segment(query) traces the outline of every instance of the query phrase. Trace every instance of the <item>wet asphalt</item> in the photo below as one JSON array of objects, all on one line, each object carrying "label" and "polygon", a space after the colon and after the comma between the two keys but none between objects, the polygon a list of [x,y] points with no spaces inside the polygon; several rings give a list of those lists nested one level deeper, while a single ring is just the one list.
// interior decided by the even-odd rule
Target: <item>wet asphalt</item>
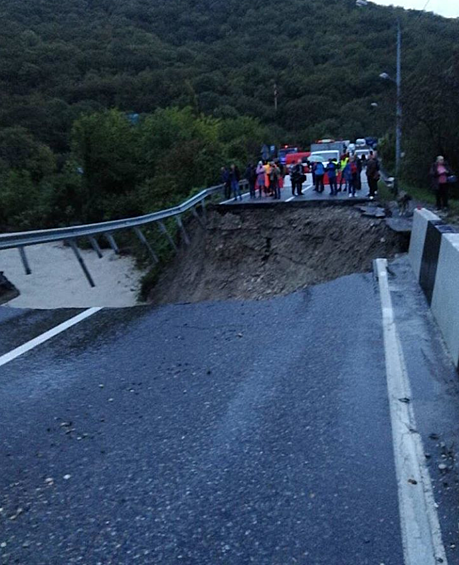
[{"label": "wet asphalt", "polygon": [[[401,565],[403,561],[391,432],[387,394],[379,296],[372,275],[352,275],[287,296],[265,301],[232,301],[103,311],[0,368],[0,563],[41,564],[216,564]],[[444,351],[434,349],[433,360],[440,356],[449,372],[435,392],[448,398],[447,417],[435,418],[436,405],[420,423],[425,435],[436,431],[440,439],[431,444],[433,467],[441,455],[441,434],[449,443],[457,434],[457,424],[451,424],[457,398],[453,374]],[[0,348],[7,351],[19,334],[18,325],[31,334],[78,312],[7,312],[0,308]],[[450,492],[440,482],[442,522],[453,532],[455,488],[452,471]],[[398,304],[398,317],[407,325],[410,312]],[[420,403],[427,385],[418,382]]]}]

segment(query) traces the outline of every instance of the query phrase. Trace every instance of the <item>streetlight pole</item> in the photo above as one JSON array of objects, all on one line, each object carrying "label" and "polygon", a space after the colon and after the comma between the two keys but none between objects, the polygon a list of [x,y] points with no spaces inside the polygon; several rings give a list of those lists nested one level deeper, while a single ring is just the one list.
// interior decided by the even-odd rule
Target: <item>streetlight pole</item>
[{"label": "streetlight pole", "polygon": [[398,192],[398,189],[401,159],[401,149],[402,127],[402,113],[401,90],[401,43],[402,41],[400,19],[397,17],[397,51],[396,74],[396,131],[395,172],[395,176],[394,191],[396,196]]},{"label": "streetlight pole", "polygon": [[[401,86],[401,62],[402,40],[402,36],[400,18],[397,16],[397,44],[396,67],[396,77],[395,82],[387,73],[383,73],[379,76],[384,79],[389,79],[396,83],[396,136],[395,159],[395,170],[394,193],[398,194],[398,184],[401,166],[401,150],[402,128],[402,109]],[[366,7],[368,4],[367,0],[356,0],[356,5],[360,7]]]}]

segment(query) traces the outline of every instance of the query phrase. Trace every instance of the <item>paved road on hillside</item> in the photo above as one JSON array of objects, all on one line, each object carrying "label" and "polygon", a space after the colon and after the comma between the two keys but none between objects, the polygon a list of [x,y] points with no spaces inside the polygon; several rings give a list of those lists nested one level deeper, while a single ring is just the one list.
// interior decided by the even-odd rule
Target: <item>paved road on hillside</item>
[{"label": "paved road on hillside", "polygon": [[[103,310],[0,368],[0,521],[0,550],[3,563],[38,564],[116,564],[283,565],[294,563],[317,565],[402,565],[403,559],[397,490],[387,390],[379,294],[372,275],[354,275],[271,301],[225,302],[123,310]],[[440,342],[432,337],[428,318],[419,318],[424,303],[404,268],[394,286],[394,301],[408,291],[414,296],[409,305],[396,305],[407,336],[405,355],[416,368],[415,394],[420,400],[419,429],[428,448],[446,545],[456,560],[455,550],[457,493],[452,470],[446,480],[436,472],[443,439],[448,447],[456,434],[458,386]],[[37,312],[15,311],[0,309],[0,356],[73,315],[76,311]],[[431,363],[440,369],[432,385]],[[419,350],[428,342],[429,352]]]},{"label": "paved road on hillside", "polygon": [[[271,197],[263,196],[261,199],[257,190],[255,199],[250,199],[250,193],[244,191],[242,203],[251,202],[292,202],[316,200],[342,200],[349,199],[348,193],[343,191],[339,193],[335,196],[331,196],[329,185],[325,185],[325,189],[323,193],[318,193],[313,190],[312,174],[306,174],[307,180],[303,185],[303,196],[293,196],[291,190],[291,184],[289,175],[285,177],[285,183],[284,187],[281,191],[281,196],[280,200],[275,200]],[[362,171],[361,178],[362,186],[360,190],[356,191],[356,199],[366,199],[368,192],[368,185],[365,173]],[[242,201],[236,201],[232,198],[223,202],[225,204],[238,204]]]}]

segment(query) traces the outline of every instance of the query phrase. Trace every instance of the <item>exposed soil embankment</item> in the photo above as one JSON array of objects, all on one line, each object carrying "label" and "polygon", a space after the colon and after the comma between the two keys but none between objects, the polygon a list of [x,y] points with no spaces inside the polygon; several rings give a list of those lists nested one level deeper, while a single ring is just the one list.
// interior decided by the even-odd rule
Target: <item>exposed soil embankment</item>
[{"label": "exposed soil embankment", "polygon": [[183,245],[172,263],[162,274],[149,296],[150,300],[157,304],[176,302],[194,302],[213,299],[242,298],[265,298],[278,294],[286,294],[307,286],[330,280],[348,274],[367,271],[371,269],[373,259],[380,257],[391,257],[398,253],[406,251],[407,240],[388,229],[384,221],[363,217],[356,209],[337,207],[333,208],[303,208],[287,210],[266,209],[219,212],[210,212],[206,232],[194,223],[188,228],[192,233],[191,245],[187,247]]}]

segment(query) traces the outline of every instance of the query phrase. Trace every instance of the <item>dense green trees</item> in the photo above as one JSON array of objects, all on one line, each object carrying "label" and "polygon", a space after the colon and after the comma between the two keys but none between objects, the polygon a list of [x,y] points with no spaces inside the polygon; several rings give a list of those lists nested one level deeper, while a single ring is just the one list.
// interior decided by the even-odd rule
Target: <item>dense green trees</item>
[{"label": "dense green trees", "polygon": [[159,109],[133,123],[126,114],[115,109],[83,115],[74,122],[71,135],[71,151],[64,158],[64,162],[58,168],[56,158],[48,147],[36,141],[22,127],[6,128],[0,132],[0,224],[23,228],[104,220],[137,215],[176,204],[186,198],[192,190],[219,182],[220,166],[225,163],[236,163],[242,166],[256,154],[268,134],[266,128],[253,118],[218,119],[195,114],[191,107]]},{"label": "dense green trees", "polygon": [[[394,88],[378,78],[381,71],[395,72],[395,9],[372,5],[360,10],[353,0],[292,0],[282,4],[269,0],[148,0],[42,0],[35,2],[3,0],[0,6],[2,29],[0,33],[0,223],[30,227],[51,223],[97,219],[153,209],[186,195],[192,188],[216,181],[220,165],[232,159],[243,163],[257,153],[261,142],[306,144],[321,136],[352,138],[364,135],[390,136],[394,125]],[[403,28],[404,123],[404,175],[414,182],[422,182],[432,156],[443,152],[459,170],[458,50],[459,21],[397,9]],[[41,205],[31,214],[9,194],[18,185],[17,195],[31,193],[29,209],[36,200]],[[141,116],[140,122],[134,127],[125,116],[133,111]],[[278,112],[274,111],[274,82],[279,92]],[[389,165],[391,144],[388,137],[386,159]]]}]

